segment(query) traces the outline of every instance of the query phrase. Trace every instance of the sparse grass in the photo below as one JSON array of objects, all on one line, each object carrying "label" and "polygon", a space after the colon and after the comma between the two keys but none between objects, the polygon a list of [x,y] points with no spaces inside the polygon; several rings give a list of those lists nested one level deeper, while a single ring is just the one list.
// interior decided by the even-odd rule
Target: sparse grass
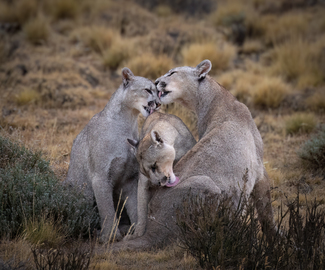
[{"label": "sparse grass", "polygon": [[222,43],[218,45],[211,43],[206,44],[192,44],[188,47],[184,48],[182,51],[183,60],[185,65],[194,66],[194,67],[202,61],[206,59],[210,60],[212,64],[212,74],[218,71],[222,70],[226,70],[231,64],[236,55],[236,47],[228,43]]},{"label": "sparse grass", "polygon": [[269,108],[275,108],[279,107],[281,103],[284,99],[288,93],[290,88],[288,85],[279,78],[273,77],[265,77],[265,78],[261,80],[258,84],[255,85],[255,91],[253,92],[252,99],[254,105]]},{"label": "sparse grass", "polygon": [[43,43],[48,39],[50,32],[50,30],[47,21],[42,17],[39,16],[33,19],[32,19],[25,24],[23,30],[28,41],[35,45]]},{"label": "sparse grass", "polygon": [[173,12],[170,6],[161,4],[162,5],[158,5],[154,10],[155,13],[160,17],[168,17],[172,15],[173,13]]},{"label": "sparse grass", "polygon": [[217,10],[212,14],[211,18],[214,25],[219,26],[221,25],[226,26],[230,26],[234,23],[242,23],[245,21],[246,15],[245,13],[247,5],[240,1],[227,1],[229,2],[224,2],[218,6]]},{"label": "sparse grass", "polygon": [[322,50],[324,44],[315,42],[311,43],[299,38],[300,39],[292,39],[282,44],[275,46],[274,51],[274,55],[273,62],[271,68],[272,72],[279,75],[284,76],[288,80],[297,83],[298,87],[301,88],[312,86],[316,86],[321,83],[324,79],[324,74],[321,69],[319,60],[324,59],[324,54]]},{"label": "sparse grass", "polygon": [[18,105],[24,105],[33,103],[37,103],[40,99],[41,97],[39,93],[35,90],[31,89],[25,89],[15,96],[15,101],[17,104]]},{"label": "sparse grass", "polygon": [[130,68],[135,75],[140,76],[146,77],[153,80],[159,77],[163,74],[164,74],[173,67],[173,63],[174,64],[172,59],[165,55],[153,55],[149,53],[145,53],[147,54],[140,55],[133,58],[125,64],[128,68]]},{"label": "sparse grass", "polygon": [[317,92],[308,98],[306,99],[306,103],[308,107],[309,108],[314,111],[319,112],[324,112],[325,110],[325,92],[321,91],[320,91],[318,92]]},{"label": "sparse grass", "polygon": [[317,120],[314,114],[308,113],[297,113],[287,117],[287,118],[285,122],[285,128],[286,134],[291,135],[293,135],[299,133],[307,133],[307,134],[313,131],[316,126],[317,122]]},{"label": "sparse grass", "polygon": [[247,54],[258,53],[262,51],[263,49],[263,45],[260,40],[246,40],[241,50],[242,52]]}]

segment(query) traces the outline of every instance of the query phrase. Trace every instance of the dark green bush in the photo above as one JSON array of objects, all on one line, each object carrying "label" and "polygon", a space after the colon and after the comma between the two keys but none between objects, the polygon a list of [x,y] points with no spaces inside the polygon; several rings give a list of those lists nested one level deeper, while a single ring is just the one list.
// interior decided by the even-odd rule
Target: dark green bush
[{"label": "dark green bush", "polygon": [[99,217],[92,204],[86,201],[84,197],[74,191],[63,186],[55,176],[49,165],[49,162],[43,159],[40,152],[34,153],[24,147],[10,141],[0,136],[0,238],[4,236],[14,237],[21,233],[27,223],[31,221],[41,221],[42,218],[48,218],[62,225],[66,235],[75,237],[88,232],[98,225]]},{"label": "dark green bush", "polygon": [[299,157],[309,165],[317,169],[324,169],[325,167],[325,128],[323,128],[318,134],[309,140],[305,142],[305,143],[300,149],[298,152]]},{"label": "dark green bush", "polygon": [[[288,204],[288,210],[284,212],[281,207],[278,218],[276,234],[268,241],[257,220],[254,202],[250,200],[241,200],[236,208],[228,196],[222,196],[218,198],[207,197],[203,198],[191,195],[184,201],[183,206],[178,212],[176,219],[178,227],[178,237],[182,246],[199,261],[201,267],[208,269],[305,269],[324,269],[325,265],[325,239],[324,235],[325,223],[325,211],[320,209],[316,201],[307,205],[306,217],[302,217],[299,202],[299,193],[296,200]],[[285,229],[283,225],[285,219],[289,220],[289,230]]]}]

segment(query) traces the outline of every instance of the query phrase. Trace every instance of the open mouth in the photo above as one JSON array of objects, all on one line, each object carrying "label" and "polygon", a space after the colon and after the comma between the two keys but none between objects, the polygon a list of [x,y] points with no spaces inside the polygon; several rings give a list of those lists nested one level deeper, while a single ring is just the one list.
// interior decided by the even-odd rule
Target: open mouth
[{"label": "open mouth", "polygon": [[170,93],[170,91],[160,91],[158,94],[159,98],[163,97]]},{"label": "open mouth", "polygon": [[143,107],[145,110],[149,115],[154,112],[154,109],[148,106],[143,106]]}]

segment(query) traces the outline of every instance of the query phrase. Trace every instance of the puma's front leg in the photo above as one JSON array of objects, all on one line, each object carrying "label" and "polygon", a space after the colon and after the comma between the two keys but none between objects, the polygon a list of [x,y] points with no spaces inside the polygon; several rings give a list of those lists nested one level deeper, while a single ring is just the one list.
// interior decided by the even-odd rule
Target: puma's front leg
[{"label": "puma's front leg", "polygon": [[149,195],[149,183],[147,177],[140,173],[139,177],[138,188],[137,211],[138,215],[137,220],[138,220],[133,235],[129,235],[124,238],[125,241],[127,241],[138,237],[143,235],[145,233],[147,220],[148,211]]}]

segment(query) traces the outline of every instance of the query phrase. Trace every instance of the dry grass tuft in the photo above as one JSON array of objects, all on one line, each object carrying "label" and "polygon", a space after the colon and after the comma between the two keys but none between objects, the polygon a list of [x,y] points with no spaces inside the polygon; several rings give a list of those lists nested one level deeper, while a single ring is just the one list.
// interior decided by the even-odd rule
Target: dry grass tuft
[{"label": "dry grass tuft", "polygon": [[25,105],[38,102],[39,101],[41,97],[39,93],[33,89],[25,89],[15,96],[15,101],[17,104],[18,105]]},{"label": "dry grass tuft", "polygon": [[314,114],[310,113],[298,113],[287,117],[285,121],[285,131],[287,135],[291,135],[299,133],[309,133],[313,131],[316,126],[317,122],[317,120]]},{"label": "dry grass tuft", "polygon": [[4,2],[0,2],[0,22],[2,22],[17,23],[22,24],[26,22],[31,18],[35,16],[36,16],[38,8],[38,4],[36,0],[19,0],[17,1],[9,2],[2,1]]},{"label": "dry grass tuft", "polygon": [[266,42],[269,43],[278,44],[286,40],[294,38],[298,38],[304,35],[307,31],[308,21],[306,17],[303,13],[290,13],[280,16],[267,16],[262,20],[262,24],[264,24],[265,30],[264,37]]},{"label": "dry grass tuft", "polygon": [[134,74],[138,76],[142,76],[151,79],[155,79],[159,77],[163,74],[164,74],[173,67],[174,64],[172,59],[165,55],[153,55],[150,53],[145,53],[147,54],[140,55],[133,58],[129,61],[125,65],[130,68]]},{"label": "dry grass tuft", "polygon": [[219,4],[217,9],[211,16],[213,24],[217,26],[223,25],[224,26],[228,26],[234,23],[240,23],[244,22],[246,16],[245,13],[247,5],[242,2],[238,1],[230,1]]},{"label": "dry grass tuft", "polygon": [[155,14],[156,14],[160,17],[161,17],[165,18],[170,16],[174,13],[173,12],[170,6],[162,4],[160,5],[158,5],[154,10]]},{"label": "dry grass tuft", "polygon": [[28,41],[35,45],[45,42],[48,38],[50,33],[49,27],[47,21],[42,17],[39,16],[33,19],[32,19],[25,24],[23,30]]},{"label": "dry grass tuft", "polygon": [[258,53],[262,51],[263,49],[263,45],[260,40],[246,40],[242,47],[241,51],[246,54]]},{"label": "dry grass tuft", "polygon": [[54,19],[72,19],[76,18],[80,11],[78,1],[74,0],[54,0],[56,1],[51,1],[49,9]]},{"label": "dry grass tuft", "polygon": [[111,29],[100,26],[96,26],[98,27],[88,27],[82,28],[72,33],[71,39],[74,43],[75,42],[81,41],[84,45],[88,47],[94,51],[98,53],[102,53],[110,47],[115,39],[119,39],[120,37],[119,33]]},{"label": "dry grass tuft", "polygon": [[325,111],[325,92],[323,91],[318,91],[313,95],[306,99],[306,103],[308,107],[309,108],[314,111],[318,111],[320,112]]},{"label": "dry grass tuft", "polygon": [[321,66],[322,59],[325,58],[323,50],[324,43],[321,41],[313,43],[309,43],[302,39],[292,39],[282,44],[275,46],[273,53],[273,62],[271,66],[271,71],[274,73],[285,77],[287,80],[296,82],[298,87],[302,88],[310,86],[315,86],[321,83],[324,79],[324,73],[322,73]]},{"label": "dry grass tuft", "polygon": [[207,43],[205,44],[192,44],[188,47],[182,50],[182,54],[184,61],[184,65],[194,66],[198,65],[202,61],[206,59],[210,60],[212,64],[212,74],[218,72],[216,71],[225,70],[229,67],[236,55],[236,47],[228,43],[223,43],[219,45],[216,45],[212,43]]},{"label": "dry grass tuft", "polygon": [[113,70],[116,70],[124,61],[128,60],[130,56],[132,53],[132,45],[131,43],[125,40],[119,39],[114,41],[110,48],[105,50],[102,54],[103,60],[103,65]]},{"label": "dry grass tuft", "polygon": [[29,222],[26,227],[23,233],[24,237],[31,245],[40,246],[44,245],[44,244],[48,247],[53,248],[57,248],[62,245],[65,238],[66,237],[63,232],[59,225],[56,224],[52,221],[44,218],[39,221]]},{"label": "dry grass tuft", "polygon": [[284,99],[288,93],[290,89],[289,85],[288,85],[281,80],[283,79],[272,77],[264,77],[255,87],[255,91],[253,92],[252,99],[254,105],[264,107],[271,108],[275,108],[279,107],[279,106]]}]

